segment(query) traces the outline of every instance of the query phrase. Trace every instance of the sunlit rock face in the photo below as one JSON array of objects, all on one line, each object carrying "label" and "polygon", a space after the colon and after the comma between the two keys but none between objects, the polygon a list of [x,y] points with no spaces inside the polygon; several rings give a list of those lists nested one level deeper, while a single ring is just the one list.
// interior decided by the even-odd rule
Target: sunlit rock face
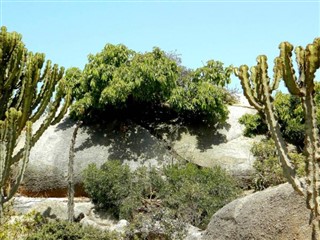
[{"label": "sunlit rock face", "polygon": [[290,185],[287,183],[237,199],[225,206],[214,214],[203,236],[202,240],[210,240],[214,239],[219,240],[241,240],[245,239],[266,240],[272,240],[276,239],[287,240],[293,240],[291,239],[302,240],[311,239],[312,230],[312,226],[309,222],[310,218],[310,211],[306,208],[305,199],[296,193]]},{"label": "sunlit rock face", "polygon": [[[179,126],[174,132],[175,124],[168,122],[160,125],[142,126],[130,121],[124,121],[115,120],[103,125],[84,126],[80,128],[76,140],[74,165],[76,189],[76,195],[85,195],[81,186],[82,178],[82,172],[91,162],[101,166],[105,161],[118,160],[129,165],[132,170],[142,165],[160,167],[165,164],[176,162],[182,159],[193,162],[201,166],[211,167],[216,165],[220,165],[232,174],[243,179],[249,178],[252,171],[252,165],[255,159],[249,151],[255,139],[247,138],[242,135],[243,126],[238,123],[239,117],[246,113],[252,113],[256,111],[243,103],[238,105],[229,106],[229,118],[226,123],[218,128],[205,125],[197,125]],[[20,193],[30,196],[48,196],[59,197],[66,196],[67,182],[67,172],[71,139],[76,123],[67,117],[61,123],[49,127],[32,149]]]},{"label": "sunlit rock face", "polygon": [[[160,166],[172,159],[165,146],[161,145],[156,137],[152,136],[145,128],[132,124],[126,127],[116,122],[103,127],[97,125],[88,127],[82,127],[79,131],[76,140],[74,166],[76,189],[76,195],[84,194],[81,187],[82,172],[90,163],[94,163],[99,166],[109,160],[119,160],[129,165],[133,170],[142,165],[148,166]],[[54,126],[49,127],[32,149],[30,158],[20,190],[21,194],[44,196],[65,196],[67,185],[67,175],[70,143],[75,124],[71,119],[65,118],[61,123]]]},{"label": "sunlit rock face", "polygon": [[211,167],[215,165],[218,165],[222,167],[232,174],[241,178],[248,176],[252,173],[252,167],[254,159],[250,151],[253,143],[258,140],[255,138],[248,138],[243,136],[244,126],[239,123],[238,121],[241,116],[246,113],[255,113],[255,110],[241,105],[236,106],[229,106],[229,117],[226,123],[221,128],[217,129],[213,128],[192,126],[182,133],[181,134],[178,140],[174,141],[173,147],[179,155],[201,166]]}]

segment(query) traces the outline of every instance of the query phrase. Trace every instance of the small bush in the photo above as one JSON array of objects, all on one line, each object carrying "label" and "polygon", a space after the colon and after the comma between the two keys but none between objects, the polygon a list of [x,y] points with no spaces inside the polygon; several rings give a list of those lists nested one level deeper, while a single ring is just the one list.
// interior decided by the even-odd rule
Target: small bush
[{"label": "small bush", "polygon": [[239,118],[239,123],[245,125],[244,133],[243,134],[248,137],[252,137],[259,134],[265,134],[268,130],[267,126],[266,125],[259,114],[244,114],[243,116]]},{"label": "small bush", "polygon": [[[272,139],[264,139],[259,142],[254,144],[251,150],[253,154],[256,158],[256,160],[254,164],[254,168],[256,172],[254,178],[255,186],[254,186],[256,190],[262,190],[270,186],[274,186],[286,182],[279,160],[274,142]],[[304,176],[304,168],[305,164],[304,161],[305,157],[301,153],[291,152],[289,154],[295,166],[297,174],[300,176]]]},{"label": "small bush", "polygon": [[83,227],[78,223],[72,223],[65,221],[53,221],[42,225],[26,238],[28,240],[62,240],[60,239],[67,240],[115,240],[120,238],[116,233],[112,233],[98,230],[92,227]]},{"label": "small bush", "polygon": [[132,173],[127,165],[123,165],[118,161],[109,161],[103,164],[99,170],[95,164],[90,164],[84,171],[84,182],[83,180],[85,191],[88,193],[92,200],[98,207],[108,209],[117,217],[119,217],[120,208],[124,199],[129,196],[130,193]]},{"label": "small bush", "polygon": [[46,223],[47,222],[45,218],[40,215],[40,214],[33,211],[27,214],[23,215],[18,215],[12,210],[12,206],[13,202],[11,200],[8,205],[7,203],[5,206],[4,216],[2,220],[3,221],[1,225],[0,226],[0,240],[8,240],[25,239],[30,233],[31,235],[34,230],[34,229],[41,225]]}]

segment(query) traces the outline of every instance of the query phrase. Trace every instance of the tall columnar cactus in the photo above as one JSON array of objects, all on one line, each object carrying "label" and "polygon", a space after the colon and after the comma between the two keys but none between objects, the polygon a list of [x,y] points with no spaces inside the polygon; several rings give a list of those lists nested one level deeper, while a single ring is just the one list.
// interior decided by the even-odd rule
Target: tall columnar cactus
[{"label": "tall columnar cactus", "polygon": [[[50,61],[45,62],[44,54],[28,52],[21,40],[21,35],[14,32],[9,34],[4,26],[0,33],[0,218],[2,213],[2,207],[4,203],[12,198],[18,188],[28,161],[30,149],[33,146],[50,124],[54,124],[58,122],[66,112],[71,100],[71,91],[70,84],[67,80],[63,78],[64,70],[56,65],[52,65]],[[17,140],[25,134],[25,145],[18,150],[17,144]],[[36,131],[32,131],[32,123],[38,120],[42,122]],[[13,174],[13,165],[18,166],[19,171]],[[5,188],[8,182],[13,183],[9,190]]]},{"label": "tall columnar cactus", "polygon": [[[306,197],[307,207],[311,210],[313,218],[313,239],[320,239],[320,177],[320,161],[319,136],[316,121],[316,110],[314,98],[315,90],[315,73],[320,67],[320,38],[316,38],[312,44],[307,45],[305,49],[301,47],[295,48],[295,53],[299,76],[296,76],[292,61],[292,55],[293,47],[290,43],[286,42],[281,43],[279,47],[280,51],[280,55],[275,59],[273,71],[274,73],[273,82],[268,76],[267,56],[260,56],[256,59],[258,64],[250,68],[250,74],[248,71],[248,66],[243,65],[235,69],[235,73],[240,79],[244,93],[250,104],[256,108],[259,112],[264,114],[269,129],[272,137],[276,144],[277,150],[283,170],[285,176],[289,182],[298,193]],[[305,145],[306,167],[306,180],[304,184],[296,175],[294,167],[290,158],[286,144],[281,134],[280,129],[274,110],[272,92],[277,89],[281,79],[283,79],[288,90],[291,94],[300,98],[303,105],[305,120]]]}]

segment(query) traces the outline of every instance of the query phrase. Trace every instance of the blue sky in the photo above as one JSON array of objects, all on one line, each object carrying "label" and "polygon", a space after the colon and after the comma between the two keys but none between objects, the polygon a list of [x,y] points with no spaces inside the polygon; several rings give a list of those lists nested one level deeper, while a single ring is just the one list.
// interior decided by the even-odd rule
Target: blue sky
[{"label": "blue sky", "polygon": [[[175,51],[181,55],[182,64],[190,68],[201,67],[207,61],[211,59],[222,61],[226,65],[232,64],[237,67],[242,64],[253,65],[257,56],[261,54],[267,54],[271,66],[274,57],[278,56],[278,44],[283,41],[288,41],[295,45],[303,46],[312,42],[315,37],[320,37],[320,0],[312,1],[201,1],[93,1],[57,0],[53,1],[1,0],[1,25],[5,25],[9,31],[17,31],[23,35],[23,40],[27,48],[32,51],[45,53],[47,58],[62,66],[68,67],[75,66],[83,69],[89,53],[98,53],[106,43],[117,44],[121,43],[136,51],[145,52],[157,46],[166,51]],[[232,86],[239,87],[238,79],[234,78]]]}]

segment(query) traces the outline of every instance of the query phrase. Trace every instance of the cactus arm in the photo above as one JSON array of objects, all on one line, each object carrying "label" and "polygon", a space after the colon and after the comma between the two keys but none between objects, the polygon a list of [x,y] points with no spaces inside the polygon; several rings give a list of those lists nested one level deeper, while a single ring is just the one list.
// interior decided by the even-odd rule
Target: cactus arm
[{"label": "cactus arm", "polygon": [[252,92],[249,79],[248,66],[244,65],[243,65],[238,69],[239,68],[235,68],[235,72],[236,76],[238,76],[241,82],[241,83],[245,97],[248,99],[249,103],[253,106],[259,111],[260,111],[263,109],[262,105],[259,104],[254,97],[253,92]]},{"label": "cactus arm", "polygon": [[4,203],[10,200],[14,195],[17,191],[20,184],[23,178],[24,173],[26,169],[27,163],[28,163],[31,146],[32,127],[32,122],[30,121],[29,120],[26,124],[26,131],[25,150],[23,155],[22,164],[21,162],[22,166],[19,168],[19,172],[18,174],[15,182],[13,186],[12,186],[8,195],[3,201]]},{"label": "cactus arm", "polygon": [[288,150],[285,142],[282,136],[278,122],[275,116],[272,101],[272,95],[271,97],[272,92],[270,88],[270,80],[267,71],[268,71],[267,60],[263,55],[262,57],[258,58],[258,66],[260,67],[261,75],[261,83],[263,91],[263,97],[264,103],[263,101],[265,107],[264,111],[266,119],[266,121],[272,137],[275,142],[281,165],[283,169],[284,174],[288,181],[293,187],[300,195],[306,195],[302,185],[301,181],[297,178],[294,167],[292,164],[288,155]]},{"label": "cactus arm", "polygon": [[308,90],[309,91],[311,91],[311,89],[314,89],[314,84],[315,74],[318,68],[319,70],[320,66],[320,38],[316,39],[315,39],[313,44],[311,44],[307,45],[305,53],[306,63],[306,83],[305,83]]},{"label": "cactus arm", "polygon": [[[51,98],[57,86],[63,78],[64,72],[63,68],[59,69],[57,65],[51,66],[51,62],[48,61],[43,71],[44,59],[44,54],[33,54],[28,52],[21,40],[21,35],[14,33],[8,33],[5,27],[2,27],[0,33],[0,222],[2,215],[2,207],[3,203],[12,197],[17,190],[20,183],[28,161],[30,149],[54,120],[57,121],[62,118],[66,111],[72,100],[70,92],[71,85],[67,85],[63,91],[56,95],[54,99]],[[8,196],[5,196],[5,186],[12,176],[12,165],[17,163],[19,172]],[[31,131],[31,123],[40,118],[49,104],[51,106],[50,110],[38,130],[33,134]],[[24,130],[26,131],[26,140],[25,145],[18,152],[14,154],[17,140]],[[42,81],[44,82],[40,92],[37,88]],[[64,101],[64,105],[60,109],[60,104]]]},{"label": "cactus arm", "polygon": [[[55,100],[50,108],[50,109],[49,113],[48,113],[37,131],[32,135],[31,140],[31,146],[32,148],[39,139],[43,133],[50,125],[55,117],[57,110],[59,109],[62,98],[60,94],[59,96],[58,93],[55,99]],[[13,157],[13,163],[17,163],[18,162],[22,159],[24,151],[25,151],[25,147],[22,147]],[[67,106],[68,102],[66,101],[65,100],[65,105],[67,105],[63,108],[67,108],[68,104]],[[61,113],[57,114],[60,115],[60,114]]]},{"label": "cactus arm", "polygon": [[70,90],[69,94],[67,94],[64,100],[65,100],[65,101],[58,115],[54,118],[50,124],[53,125],[54,125],[61,121],[65,114],[66,114],[69,107],[72,101],[71,91]]},{"label": "cactus arm", "polygon": [[307,45],[306,49],[302,54],[298,54],[301,52],[301,48],[296,48],[297,62],[299,63],[304,62],[303,67],[299,66],[302,71],[300,75],[300,81],[303,85],[306,94],[302,99],[303,108],[305,116],[305,131],[306,135],[305,140],[306,168],[307,194],[307,205],[310,210],[311,208],[316,216],[320,216],[320,201],[319,203],[320,185],[319,173],[320,167],[319,136],[316,117],[316,107],[314,99],[314,91],[315,83],[314,85],[315,72],[320,66],[319,45],[319,40],[315,39],[314,43]]},{"label": "cactus arm", "polygon": [[14,51],[10,57],[11,58],[13,59],[8,68],[8,72],[10,73],[6,79],[5,81],[4,88],[7,89],[11,87],[9,86],[14,86],[15,84],[15,82],[17,82],[22,72],[22,66],[19,64],[18,63],[22,60],[24,52],[24,51],[23,47],[21,47],[17,46],[15,51]]},{"label": "cactus arm", "polygon": [[318,128],[317,130],[316,115],[314,105],[314,99],[312,93],[308,90],[303,102],[303,107],[305,114],[306,135],[305,140],[305,153],[307,161],[306,162],[306,171],[307,193],[307,204],[308,208],[313,210],[316,214],[320,215],[320,211],[319,204],[317,199],[319,195],[320,191],[319,176],[319,163],[320,159],[319,156]]},{"label": "cactus arm", "polygon": [[273,78],[274,80],[271,86],[271,91],[273,91],[277,89],[278,89],[280,81],[282,77],[281,64],[281,60],[279,57],[275,58],[274,63],[273,73],[274,72]]},{"label": "cactus arm", "polygon": [[16,131],[18,126],[18,120],[19,122],[21,116],[21,112],[17,111],[13,107],[6,112],[6,116],[7,116],[6,120],[1,122],[0,126],[1,130],[1,140],[0,138],[2,151],[0,162],[1,160],[0,177],[0,186],[4,186],[8,179],[9,178],[10,168],[12,164],[12,156],[14,149],[17,137],[16,135]]},{"label": "cactus arm", "polygon": [[61,79],[63,76],[64,69],[62,67],[59,72],[59,70],[57,65],[55,65],[52,70],[52,72],[50,75],[50,79],[48,79],[48,85],[46,85],[48,89],[45,89],[46,94],[45,94],[43,99],[42,100],[40,105],[35,113],[31,117],[31,121],[35,122],[36,121],[42,116],[48,105],[53,94],[52,94],[56,85]]},{"label": "cactus arm", "polygon": [[35,109],[36,109],[38,105],[39,105],[41,101],[44,97],[48,88],[48,81],[45,81],[45,78],[48,77],[49,73],[51,70],[51,61],[47,61],[44,69],[43,73],[38,82],[39,84],[42,83],[39,94],[37,94],[37,95],[33,102],[32,108]]},{"label": "cactus arm", "polygon": [[302,90],[299,87],[297,83],[297,79],[295,73],[295,71],[292,64],[292,59],[291,59],[293,47],[290,43],[286,42],[284,42],[279,45],[280,52],[280,56],[279,56],[282,60],[282,75],[285,80],[285,84],[289,91],[292,95],[301,96],[304,94]]}]

